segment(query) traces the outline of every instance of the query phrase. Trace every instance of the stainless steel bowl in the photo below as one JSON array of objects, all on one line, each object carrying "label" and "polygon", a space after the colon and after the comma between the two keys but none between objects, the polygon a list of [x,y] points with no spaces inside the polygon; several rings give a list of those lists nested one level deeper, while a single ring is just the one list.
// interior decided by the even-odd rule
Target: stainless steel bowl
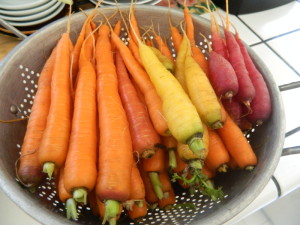
[{"label": "stainless steel bowl", "polygon": [[[226,195],[224,199],[214,202],[199,193],[191,196],[177,187],[177,203],[192,202],[197,209],[185,208],[176,208],[166,211],[157,209],[149,212],[148,216],[139,223],[135,223],[124,218],[118,224],[198,224],[221,224],[227,221],[239,213],[259,195],[270,179],[278,163],[284,142],[285,120],[282,102],[278,88],[272,76],[261,59],[248,49],[257,66],[264,76],[271,94],[273,109],[271,118],[261,126],[254,129],[249,135],[249,139],[259,159],[258,164],[253,172],[239,171],[231,172],[223,176],[218,175],[215,180],[217,186],[221,184]],[[23,41],[4,59],[0,68],[0,119],[10,119],[29,115],[32,104],[39,72],[60,36],[66,29],[67,17],[45,27]],[[76,222],[65,219],[63,206],[58,200],[53,181],[46,180],[37,190],[35,194],[30,193],[16,181],[15,166],[26,128],[26,121],[8,124],[0,124],[0,186],[9,197],[20,207],[31,216],[43,224],[47,225],[54,224],[92,224],[99,223],[98,219],[91,214],[89,208],[83,207],[79,208],[80,219]],[[169,38],[168,13],[168,8],[153,6],[136,6],[136,16],[141,26],[149,26],[152,22],[159,25],[161,34]],[[209,38],[210,30],[209,21],[197,16],[193,16],[197,43],[206,49],[199,32]],[[75,41],[86,16],[80,12],[72,16],[71,24],[72,28],[71,38]],[[171,10],[173,24],[179,24],[183,19],[182,11]],[[107,15],[111,14],[113,10],[102,10]],[[128,6],[122,6],[121,11],[128,10]]]}]

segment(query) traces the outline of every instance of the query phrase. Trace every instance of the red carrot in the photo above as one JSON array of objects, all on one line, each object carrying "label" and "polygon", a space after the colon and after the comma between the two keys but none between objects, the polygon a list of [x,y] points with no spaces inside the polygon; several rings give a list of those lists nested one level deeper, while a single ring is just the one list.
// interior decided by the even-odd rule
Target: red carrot
[{"label": "red carrot", "polygon": [[239,37],[237,32],[235,36],[240,48],[244,59],[247,70],[248,70],[249,76],[255,89],[256,94],[254,98],[251,103],[251,111],[247,117],[250,121],[254,124],[260,125],[261,124],[269,118],[271,113],[272,108],[271,105],[271,100],[269,91],[265,81],[262,75],[258,69],[256,67],[249,54],[247,49],[241,39]]},{"label": "red carrot", "polygon": [[137,62],[127,47],[113,31],[111,35],[112,40],[118,48],[128,70],[135,81],[137,85],[143,94],[149,113],[152,122],[154,126],[158,133],[164,136],[169,134],[169,132],[167,124],[162,112],[162,102],[155,89],[148,75],[141,65]]},{"label": "red carrot", "polygon": [[156,149],[156,145],[160,143],[160,138],[153,126],[149,116],[148,112],[139,98],[135,89],[130,80],[125,66],[121,56],[119,52],[117,52],[116,57],[116,64],[118,79],[118,84],[120,96],[126,113],[129,124],[131,134],[133,151],[136,152],[144,158],[149,158],[155,153]]},{"label": "red carrot", "polygon": [[224,29],[224,31],[226,39],[226,44],[228,52],[228,57],[229,61],[234,69],[236,73],[239,85],[239,90],[236,96],[239,101],[243,103],[249,108],[250,108],[250,104],[253,99],[255,96],[255,89],[249,76],[241,50],[233,34],[229,31],[229,27],[228,8],[226,10],[226,29]]}]

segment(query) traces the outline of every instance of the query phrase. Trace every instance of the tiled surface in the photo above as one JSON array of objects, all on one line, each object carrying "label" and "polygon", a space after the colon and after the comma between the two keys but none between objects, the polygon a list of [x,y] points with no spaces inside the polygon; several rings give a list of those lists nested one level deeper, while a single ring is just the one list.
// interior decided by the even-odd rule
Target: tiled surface
[{"label": "tiled surface", "polygon": [[280,58],[278,56],[274,51],[265,44],[261,43],[252,47],[252,48],[257,55],[261,58],[270,71],[273,76],[274,79],[278,86],[281,85],[296,81],[300,81],[300,76],[294,71]]},{"label": "tiled surface", "polygon": [[[300,81],[300,1],[296,1],[273,9],[260,12],[235,16],[230,14],[230,20],[237,28],[241,37],[257,54],[262,59],[273,75],[277,85],[287,84],[291,82]],[[271,180],[259,197],[242,212],[226,224],[245,225],[283,225],[281,224],[293,225],[300,224],[299,208],[300,206],[300,169],[299,165],[300,155],[291,155],[282,157],[274,174],[284,197],[276,200],[278,193],[275,183]],[[32,218],[27,215],[6,197],[2,191],[0,191],[0,214],[3,215],[0,224],[17,225],[39,225]],[[287,122],[286,131],[289,131],[300,126],[300,106],[299,102],[300,94],[300,88],[282,92]],[[284,147],[300,146],[300,130],[298,132],[286,138]],[[0,55],[1,61],[1,54],[6,54],[1,48]],[[208,14],[203,17],[209,18]],[[224,15],[223,10],[220,14]]]},{"label": "tiled surface", "polygon": [[281,198],[277,201],[270,205],[266,207],[262,210],[267,217],[268,217],[271,222],[272,225],[299,225],[300,223],[299,207],[300,205],[300,187],[283,198]]},{"label": "tiled surface", "polygon": [[[296,31],[298,32],[293,32],[279,38],[275,38],[267,42],[280,56],[286,60],[288,64],[292,66],[299,74],[300,72],[300,65],[299,61],[300,57],[300,41],[299,43],[300,37],[300,31]],[[299,18],[298,22],[300,25],[300,15]],[[299,16],[300,14],[300,9],[299,11]],[[300,2],[299,5],[300,7]]]},{"label": "tiled surface", "polygon": [[239,16],[248,26],[264,40],[295,30],[300,29],[300,4],[298,0],[293,2],[289,3],[279,7],[260,12],[242,15]]}]

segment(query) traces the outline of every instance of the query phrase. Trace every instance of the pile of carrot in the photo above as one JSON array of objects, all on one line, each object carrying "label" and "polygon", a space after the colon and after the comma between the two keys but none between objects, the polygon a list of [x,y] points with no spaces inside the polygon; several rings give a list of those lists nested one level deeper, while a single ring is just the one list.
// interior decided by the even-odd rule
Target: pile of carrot
[{"label": "pile of carrot", "polygon": [[[197,190],[215,200],[223,198],[222,187],[214,187],[213,178],[219,173],[224,173],[231,169],[253,170],[257,162],[257,157],[232,114],[222,102],[223,98],[233,100],[244,102],[251,111],[248,118],[252,123],[269,118],[260,109],[261,105],[256,97],[240,97],[244,91],[240,83],[224,79],[222,71],[234,76],[240,70],[252,74],[254,80],[260,94],[267,91],[259,85],[258,72],[238,36],[234,36],[225,30],[226,41],[219,33],[212,15],[213,44],[207,60],[195,41],[194,26],[192,18],[186,6],[184,8],[184,23],[185,29],[174,26],[169,17],[171,34],[177,55],[173,58],[167,42],[158,32],[152,31],[155,38],[144,41],[144,35],[135,16],[135,10],[132,6],[126,22],[122,15],[114,26],[106,18],[99,24],[94,21],[98,6],[87,16],[78,38],[73,45],[70,38],[70,23],[51,53],[41,73],[35,98],[21,151],[20,163],[17,173],[20,182],[28,187],[38,186],[47,173],[49,179],[55,179],[60,200],[66,205],[67,218],[77,219],[76,204],[90,205],[94,214],[100,217],[104,223],[115,224],[123,211],[131,220],[138,220],[146,216],[148,210],[157,207],[168,209],[175,205],[175,192],[172,182],[178,182],[182,187],[192,192]],[[127,46],[120,37],[122,25],[126,29],[130,39]],[[245,61],[244,67],[240,68],[240,61]],[[237,48],[242,54],[237,57]]]}]

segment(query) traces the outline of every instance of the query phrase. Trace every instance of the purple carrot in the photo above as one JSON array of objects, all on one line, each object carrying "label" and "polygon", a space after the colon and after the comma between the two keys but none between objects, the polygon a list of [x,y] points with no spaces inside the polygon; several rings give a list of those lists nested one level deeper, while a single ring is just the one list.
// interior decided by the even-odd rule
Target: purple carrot
[{"label": "purple carrot", "polygon": [[250,108],[250,104],[253,99],[255,96],[255,89],[249,76],[249,74],[247,70],[241,50],[235,38],[231,32],[226,29],[224,31],[226,39],[226,44],[229,56],[229,61],[234,69],[236,73],[239,85],[239,90],[237,94],[236,95],[237,100],[243,103],[249,108]]},{"label": "purple carrot", "polygon": [[271,105],[271,100],[268,88],[264,79],[261,73],[259,72],[251,58],[245,46],[241,40],[238,35],[238,33],[236,33],[235,38],[236,36],[236,40],[239,45],[242,54],[244,58],[245,64],[249,74],[251,80],[256,92],[256,96],[254,98],[251,103],[251,112],[247,117],[251,123],[259,125],[263,123],[263,121],[266,121],[270,116],[272,108]]},{"label": "purple carrot", "polygon": [[218,96],[223,98],[230,99],[238,92],[239,88],[239,86],[236,74],[231,64],[222,56],[214,51],[210,51],[208,60],[209,70],[209,75],[208,75],[211,83],[217,95]]}]

